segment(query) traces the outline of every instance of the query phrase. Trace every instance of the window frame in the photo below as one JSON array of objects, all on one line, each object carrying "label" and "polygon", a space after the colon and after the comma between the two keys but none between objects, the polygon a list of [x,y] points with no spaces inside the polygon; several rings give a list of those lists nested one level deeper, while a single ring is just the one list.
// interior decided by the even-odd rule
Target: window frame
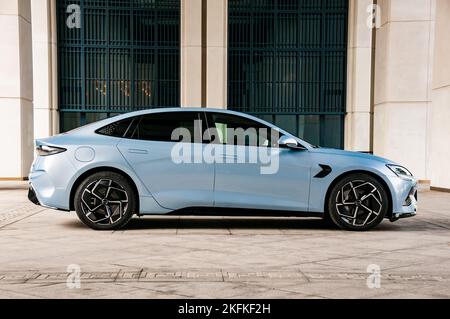
[{"label": "window frame", "polygon": [[[108,124],[96,130],[95,129],[95,133],[100,135],[118,138],[133,140],[154,142],[177,143],[181,141],[167,140],[145,139],[133,137],[139,124],[140,124],[144,117],[148,116],[157,115],[170,115],[175,116],[179,113],[184,114],[196,114],[197,116],[196,120],[201,120],[206,122],[202,114],[205,113],[200,110],[198,111],[182,111],[160,112],[148,113],[134,116],[116,121]],[[122,136],[116,136],[100,133],[100,129],[101,130],[109,126],[122,121],[130,120],[131,118],[131,122]],[[203,145],[204,144],[209,142],[202,141]],[[190,143],[192,144],[196,143],[191,141]],[[134,132],[130,135],[131,130]]]},{"label": "window frame", "polygon": [[[108,124],[97,129],[93,132],[96,134],[109,137],[120,138],[124,138],[127,134],[133,124],[134,124],[136,117],[128,117]],[[127,127],[125,131],[122,136],[108,135],[110,134],[101,133],[100,131],[108,127],[118,123],[120,122],[129,121],[127,120],[131,120],[130,124]]]},{"label": "window frame", "polygon": [[[262,127],[268,129],[269,131],[276,130],[279,134],[278,139],[287,134],[283,133],[276,125],[271,126],[257,120],[236,114],[230,113],[226,113],[210,111],[202,111],[205,115],[207,126],[208,124],[208,129],[216,129],[215,122],[213,116],[216,115],[231,117],[234,117],[238,119],[252,123],[258,124],[258,130]],[[267,145],[259,145],[259,130],[258,132],[258,145],[251,145],[233,144],[223,143],[217,142],[216,145],[230,145],[250,147],[255,147],[278,148],[278,140],[275,144],[270,139],[270,144],[266,146]],[[210,136],[209,143],[212,143]],[[272,134],[271,135],[272,138]]]}]

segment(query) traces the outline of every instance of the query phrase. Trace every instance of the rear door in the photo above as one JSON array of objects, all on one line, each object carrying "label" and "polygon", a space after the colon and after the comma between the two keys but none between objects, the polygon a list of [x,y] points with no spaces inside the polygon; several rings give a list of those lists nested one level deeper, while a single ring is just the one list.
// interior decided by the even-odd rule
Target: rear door
[{"label": "rear door", "polygon": [[[119,143],[118,148],[133,169],[161,206],[170,209],[177,209],[195,206],[213,206],[214,164],[207,164],[202,161],[202,151],[206,144],[202,144],[201,137],[198,141],[198,134],[203,131],[201,117],[202,113],[194,111],[151,113],[136,118],[125,138]],[[173,132],[182,133],[187,133],[191,135],[191,139],[182,141],[172,139]],[[193,140],[197,133],[197,141]],[[180,135],[175,133],[176,137]]]}]

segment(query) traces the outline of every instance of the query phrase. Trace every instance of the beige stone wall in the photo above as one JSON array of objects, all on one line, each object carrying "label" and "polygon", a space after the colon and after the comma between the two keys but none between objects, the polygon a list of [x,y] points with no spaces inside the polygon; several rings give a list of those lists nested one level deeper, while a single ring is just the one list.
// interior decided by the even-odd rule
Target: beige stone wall
[{"label": "beige stone wall", "polygon": [[[367,25],[368,7],[374,0],[349,0],[347,111],[345,137],[345,149],[370,152],[373,143],[374,153],[404,164],[420,179],[431,179],[431,186],[450,188],[450,170],[446,167],[450,160],[450,64],[448,57],[450,50],[450,0],[377,0],[381,10],[381,27],[376,30],[376,42],[372,36],[372,31]],[[57,98],[57,52],[55,0],[9,0],[0,2],[0,93],[0,138],[3,146],[9,150],[8,160],[2,162],[0,169],[0,178],[20,178],[27,176],[33,155],[32,137],[42,137],[58,133]],[[227,108],[227,0],[207,1],[206,6],[202,5],[202,0],[181,0],[181,105],[199,107],[203,104],[209,107]],[[375,73],[371,73],[372,61]]]},{"label": "beige stone wall", "polygon": [[449,167],[450,163],[450,61],[449,57],[450,49],[450,1],[446,0],[436,0],[435,38],[434,47],[434,59],[432,89],[432,104],[429,129],[431,136],[430,157],[429,157],[431,177],[431,186],[434,187],[450,189],[450,171]]},{"label": "beige stone wall", "polygon": [[406,166],[420,179],[430,179],[428,161],[429,143],[430,139],[429,116],[431,101],[431,92],[430,81],[432,74],[433,20],[433,8],[434,0],[382,0],[377,2],[381,7],[382,25],[376,32],[374,122],[373,142],[375,154],[389,158]]},{"label": "beige stone wall", "polygon": [[181,81],[180,85],[181,93],[181,107],[201,107],[202,101],[202,0],[181,0]]},{"label": "beige stone wall", "polygon": [[228,0],[217,0],[211,1],[203,0],[181,0],[181,107],[204,107],[226,108],[227,104],[227,30],[228,16],[227,12],[228,4]]},{"label": "beige stone wall", "polygon": [[206,73],[207,77],[206,82],[206,106],[214,108],[227,108],[227,40],[228,18],[228,0],[216,0],[214,1],[207,1],[207,5],[206,54]]},{"label": "beige stone wall", "polygon": [[0,142],[5,153],[6,159],[0,164],[0,178],[25,178],[28,174],[33,157],[33,91],[32,80],[33,74],[31,48],[31,13],[29,0],[9,0],[0,2],[0,91]]},{"label": "beige stone wall", "polygon": [[371,119],[372,115],[371,111],[372,77],[371,66],[372,68],[372,29],[368,27],[367,22],[369,14],[367,10],[373,4],[373,0],[361,0],[355,1],[349,0],[348,38],[347,95],[347,113],[345,121],[345,149],[357,151],[372,151],[371,146]]},{"label": "beige stone wall", "polygon": [[33,43],[32,53],[33,55],[33,63],[34,111],[34,137],[37,138],[50,136],[58,133],[58,116],[57,111],[58,107],[57,94],[57,54],[56,21],[56,0],[31,0],[32,35]]}]

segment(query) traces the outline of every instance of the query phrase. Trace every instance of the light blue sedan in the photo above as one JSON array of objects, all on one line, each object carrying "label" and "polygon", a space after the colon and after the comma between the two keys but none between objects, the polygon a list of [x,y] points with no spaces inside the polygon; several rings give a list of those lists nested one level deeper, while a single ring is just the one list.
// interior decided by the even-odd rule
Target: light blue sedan
[{"label": "light blue sedan", "polygon": [[36,141],[37,156],[31,168],[29,198],[34,204],[65,211],[75,210],[81,221],[91,228],[101,230],[120,229],[135,215],[164,214],[177,214],[307,216],[323,217],[341,228],[351,230],[367,230],[377,226],[385,217],[391,221],[415,215],[417,195],[416,180],[406,168],[386,159],[362,153],[316,147],[267,122],[252,116],[227,110],[196,108],[170,108],[132,112],[87,125],[69,132]]}]

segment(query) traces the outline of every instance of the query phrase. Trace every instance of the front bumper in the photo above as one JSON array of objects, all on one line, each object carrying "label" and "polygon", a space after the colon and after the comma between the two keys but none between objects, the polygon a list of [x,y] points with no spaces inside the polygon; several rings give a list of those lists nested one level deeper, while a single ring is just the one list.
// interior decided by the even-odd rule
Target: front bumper
[{"label": "front bumper", "polygon": [[392,222],[402,218],[412,217],[416,215],[417,209],[418,192],[417,187],[417,183],[415,179],[409,180],[403,180],[401,183],[401,187],[397,188],[397,192],[395,198],[392,199],[396,201],[392,214],[389,218]]}]

